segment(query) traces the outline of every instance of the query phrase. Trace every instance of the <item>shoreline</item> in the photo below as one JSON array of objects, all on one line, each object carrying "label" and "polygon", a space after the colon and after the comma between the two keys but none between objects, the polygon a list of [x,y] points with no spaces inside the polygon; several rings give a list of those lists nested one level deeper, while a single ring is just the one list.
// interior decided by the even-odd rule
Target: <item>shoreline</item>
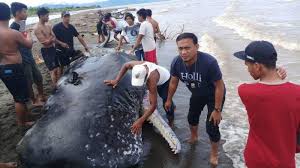
[{"label": "shoreline", "polygon": [[[0,149],[4,149],[0,151],[0,161],[3,162],[13,161],[17,161],[17,155],[15,149],[16,145],[22,137],[22,134],[18,132],[18,129],[15,123],[15,118],[14,107],[12,98],[4,85],[0,82],[0,129],[1,127],[0,140],[1,142]],[[115,42],[111,43],[108,48],[104,48],[100,49],[96,47],[96,42],[97,36],[93,35],[96,33],[96,24],[98,16],[96,13],[98,9],[93,9],[87,11],[76,14],[71,16],[71,22],[77,29],[79,33],[84,35],[84,39],[85,39],[88,45],[93,47],[92,51],[98,53],[105,54],[114,51]],[[51,80],[47,69],[43,63],[39,63],[38,66],[43,76],[44,80],[45,95],[49,96],[51,92]],[[222,160],[226,160],[225,167],[233,167],[232,161],[227,157],[222,145],[220,145],[220,157]],[[209,150],[207,142],[207,135],[201,137],[200,142],[197,148],[204,149],[202,150],[206,152]],[[40,57],[40,48],[41,46],[37,43],[35,43],[32,50],[34,57],[38,62]],[[205,122],[201,119],[201,127],[199,130],[201,131],[201,135],[205,133]],[[75,38],[74,43],[75,48],[83,51],[83,48]],[[53,25],[59,22],[61,18],[58,18],[48,21]],[[203,158],[199,158],[201,162],[205,163],[206,154],[205,154]],[[121,7],[113,7],[109,9],[118,9]],[[31,27],[35,25],[34,23],[27,26]],[[33,109],[37,111],[41,111],[43,109]],[[223,161],[219,166],[223,167]],[[140,3],[135,5],[141,5]],[[167,44],[170,41],[166,41]],[[34,39],[36,38],[33,34]]]}]

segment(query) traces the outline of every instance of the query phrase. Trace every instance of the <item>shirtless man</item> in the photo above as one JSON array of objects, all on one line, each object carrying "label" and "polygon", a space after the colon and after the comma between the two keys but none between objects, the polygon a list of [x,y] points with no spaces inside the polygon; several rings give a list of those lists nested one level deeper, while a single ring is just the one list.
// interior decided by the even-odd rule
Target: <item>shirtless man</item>
[{"label": "shirtless man", "polygon": [[60,76],[58,57],[57,58],[55,46],[56,38],[54,34],[50,25],[46,24],[49,20],[49,11],[45,8],[43,7],[38,9],[37,14],[39,18],[39,22],[37,24],[34,29],[34,32],[38,40],[43,46],[41,49],[42,56],[46,65],[50,72],[50,75],[52,80],[52,84],[54,89],[56,88],[57,81],[59,80]]},{"label": "shirtless man", "polygon": [[146,9],[147,15],[147,21],[148,21],[152,24],[154,32],[154,36],[155,42],[157,38],[156,37],[160,35],[160,31],[159,24],[157,21],[152,18],[152,10],[150,9]]},{"label": "shirtless man", "polygon": [[10,9],[8,5],[4,3],[0,3],[0,12],[1,10],[0,17],[0,78],[6,86],[14,98],[17,122],[18,126],[29,126],[33,125],[33,122],[26,122],[29,113],[27,109],[26,103],[29,99],[29,95],[27,87],[27,81],[24,74],[24,70],[22,64],[22,58],[18,49],[20,45],[25,46],[23,47],[31,48],[33,43],[31,37],[30,32],[28,32],[28,36],[25,38],[20,32],[13,30],[9,28],[10,13]]}]

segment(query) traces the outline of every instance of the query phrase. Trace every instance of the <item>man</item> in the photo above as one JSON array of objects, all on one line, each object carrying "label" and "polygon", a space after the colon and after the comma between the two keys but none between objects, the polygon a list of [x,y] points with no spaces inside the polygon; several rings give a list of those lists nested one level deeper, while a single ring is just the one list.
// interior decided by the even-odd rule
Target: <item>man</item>
[{"label": "man", "polygon": [[14,99],[15,103],[15,107],[17,119],[17,124],[22,127],[32,126],[34,122],[28,122],[29,113],[27,109],[26,103],[28,100],[29,96],[27,84],[27,81],[24,74],[24,70],[22,64],[22,58],[18,49],[21,45],[28,48],[31,48],[33,43],[29,32],[26,38],[19,32],[9,28],[10,13],[10,9],[8,5],[4,3],[0,3],[0,12],[1,10],[0,17],[0,77],[3,82],[12,95]]},{"label": "man", "polygon": [[[118,21],[114,18],[112,17],[111,13],[108,13],[104,15],[103,22],[104,24],[108,25],[108,27],[114,31],[114,36],[115,40],[119,41],[119,38],[117,37],[120,33],[121,35],[122,30],[122,27],[120,23],[118,23]],[[125,38],[124,40],[127,42]]]},{"label": "man", "polygon": [[152,24],[154,32],[154,38],[156,42],[156,37],[160,35],[160,31],[159,24],[157,21],[152,18],[152,10],[150,9],[146,9],[147,15],[147,19],[146,17],[147,21],[148,21]]},{"label": "man", "polygon": [[[32,54],[31,49],[25,48],[27,47],[20,46],[19,49],[20,53],[22,57],[22,62],[24,69],[25,76],[27,80],[29,93],[32,103],[35,106],[41,106],[45,103],[41,102],[46,100],[45,99],[43,91],[43,78],[37,66]],[[11,5],[11,11],[14,17],[14,21],[10,26],[10,28],[15,29],[13,30],[21,31],[21,27],[22,21],[24,24],[27,17],[27,6],[24,4],[17,2],[13,2]],[[33,83],[36,84],[38,93],[37,97],[36,98],[32,87]]]},{"label": "man", "polygon": [[100,9],[97,13],[99,17],[99,19],[96,26],[98,34],[98,43],[103,43],[105,40],[105,36],[103,35],[107,35],[103,32],[104,26],[103,26],[104,24],[103,23],[104,15],[102,11]]},{"label": "man", "polygon": [[156,51],[156,46],[154,38],[154,31],[152,26],[151,23],[146,20],[147,14],[146,10],[144,9],[140,9],[137,13],[139,22],[141,22],[141,24],[138,37],[137,40],[130,53],[133,54],[134,52],[140,45],[142,43],[143,48],[144,52],[145,61],[152,62],[156,64],[157,64]]},{"label": "man", "polygon": [[46,23],[49,21],[49,10],[43,7],[37,10],[37,14],[39,18],[39,21],[35,27],[34,32],[38,40],[43,46],[41,49],[42,56],[47,67],[50,72],[50,74],[52,81],[52,85],[55,90],[57,82],[59,80],[60,76],[58,57],[56,54],[55,44],[56,40],[56,38],[52,30],[51,26]]},{"label": "man", "polygon": [[[259,82],[248,84],[243,84],[239,86],[238,90],[240,97],[246,108],[250,126],[249,136],[244,154],[246,164],[248,168],[268,167],[277,168],[295,168],[295,154],[297,146],[297,133],[300,129],[300,86],[292,83],[283,81],[281,76],[277,72],[276,67],[277,57],[277,53],[274,47],[270,42],[264,41],[254,41],[249,44],[244,51],[238,52],[234,54],[237,58],[244,60],[250,74],[255,80],[259,80]],[[297,151],[299,152],[299,147]]]},{"label": "man", "polygon": [[[119,41],[119,43],[116,49],[118,52],[121,48],[123,39],[127,36],[129,40],[129,44],[132,48],[134,46],[137,40],[137,39],[139,32],[140,24],[138,23],[135,24],[134,21],[135,18],[134,17],[131,13],[127,13],[125,16],[125,21],[127,22],[128,26],[124,27],[121,34],[121,38]],[[137,58],[137,60],[141,61],[144,60],[144,52],[142,47],[140,44],[140,48],[139,46],[135,51],[135,54]]]},{"label": "man", "polygon": [[[112,80],[107,80],[103,81],[108,85],[112,85],[115,89],[119,82],[129,69],[132,69],[132,86],[143,86],[145,82],[149,91],[149,96],[150,106],[148,110],[133,124],[132,128],[132,132],[136,134],[140,133],[143,124],[154,111],[157,107],[157,92],[162,99],[164,104],[166,102],[168,95],[168,90],[170,78],[170,73],[166,68],[162,67],[150,62],[138,61],[132,61],[123,65],[116,79]],[[165,109],[170,126],[172,126],[174,121],[174,111],[176,107],[172,100],[171,101],[170,108],[167,110]]]},{"label": "man", "polygon": [[70,23],[70,13],[67,11],[63,11],[61,17],[62,15],[62,22],[59,23],[55,25],[52,29],[56,37],[57,46],[56,47],[56,53],[58,57],[60,65],[60,74],[64,73],[63,72],[64,66],[69,66],[71,61],[70,62],[70,58],[74,57],[75,52],[74,47],[74,42],[73,37],[77,37],[79,41],[83,46],[86,52],[89,52],[89,49],[82,36],[81,37],[75,27],[71,24]]},{"label": "man", "polygon": [[171,79],[169,88],[168,99],[164,106],[167,110],[171,105],[171,101],[176,90],[180,79],[188,88],[192,93],[190,100],[190,107],[188,115],[188,121],[190,125],[191,136],[188,142],[192,144],[196,143],[198,140],[198,131],[199,117],[203,108],[207,105],[208,109],[208,113],[206,121],[206,130],[209,136],[211,143],[211,147],[210,162],[214,168],[218,163],[218,147],[220,139],[219,124],[222,118],[221,113],[225,98],[225,86],[223,81],[221,72],[216,59],[207,53],[198,52],[199,46],[197,37],[192,33],[184,33],[179,35],[176,40],[180,56],[175,57],[171,66]]}]

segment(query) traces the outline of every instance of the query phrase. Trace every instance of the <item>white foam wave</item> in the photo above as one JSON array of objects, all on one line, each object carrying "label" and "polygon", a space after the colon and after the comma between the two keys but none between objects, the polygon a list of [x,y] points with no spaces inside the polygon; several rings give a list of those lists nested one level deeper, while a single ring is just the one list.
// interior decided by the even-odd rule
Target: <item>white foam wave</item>
[{"label": "white foam wave", "polygon": [[[299,40],[290,40],[286,39],[286,37],[284,33],[268,31],[267,26],[266,25],[261,23],[257,23],[254,21],[241,17],[235,12],[238,7],[239,2],[235,0],[231,1],[231,5],[226,9],[224,14],[214,19],[214,23],[215,22],[220,26],[222,26],[233,30],[241,36],[246,39],[253,40],[266,40],[271,42],[274,44],[282,47],[289,50],[293,50],[300,51],[300,44]],[[285,25],[292,26],[292,25],[284,23],[277,23],[277,25],[273,23],[268,25],[271,26]]]},{"label": "white foam wave", "polygon": [[200,39],[200,46],[199,50],[210,54],[218,59],[218,62],[221,67],[224,63],[223,59],[222,58],[224,55],[224,50],[218,45],[216,41],[212,36],[207,33],[205,33]]}]

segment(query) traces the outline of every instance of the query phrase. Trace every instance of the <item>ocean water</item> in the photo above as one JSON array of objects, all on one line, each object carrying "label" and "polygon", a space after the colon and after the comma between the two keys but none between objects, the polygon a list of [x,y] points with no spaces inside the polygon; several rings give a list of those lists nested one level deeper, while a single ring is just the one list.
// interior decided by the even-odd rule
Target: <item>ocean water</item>
[{"label": "ocean water", "polygon": [[[250,77],[243,63],[232,56],[235,51],[243,50],[246,45],[252,40],[267,40],[275,44],[279,55],[279,59],[278,64],[286,69],[288,73],[288,79],[293,82],[300,84],[300,77],[299,73],[300,59],[300,0],[191,0],[187,1],[177,0],[166,1],[144,4],[136,4],[136,1],[132,0],[129,6],[139,8],[145,7],[153,9],[153,17],[160,22],[161,30],[166,34],[169,39],[174,39],[179,32],[193,32],[199,37],[200,43],[200,50],[211,54],[215,56],[220,64],[227,89],[227,96],[223,114],[223,120],[220,126],[222,137],[226,142],[223,146],[227,156],[233,161],[234,167],[239,168],[244,168],[243,153],[249,129],[246,111],[237,94],[237,88],[241,83],[254,81]],[[180,106],[176,113],[176,121],[177,129],[175,130],[181,140],[188,138],[189,132],[186,117],[188,109],[189,92],[181,85],[175,98],[175,102]],[[175,162],[173,163],[168,159],[158,162],[160,158],[152,159],[145,162],[145,167],[151,167],[157,160],[157,166],[166,167],[198,167],[199,163],[197,157],[203,157],[200,148],[195,153],[196,158],[189,163]],[[172,59],[177,53],[174,40],[167,43],[169,47],[166,49],[167,44],[161,44],[159,51],[159,62],[164,66],[169,67]],[[162,154],[174,158],[169,152],[162,151],[163,147],[160,145],[153,149],[162,149],[157,151],[156,154]],[[297,167],[300,167],[300,156],[296,156]],[[193,157],[187,157],[187,162]],[[36,19],[32,19],[32,23],[36,22]],[[187,150],[184,144],[182,149]],[[202,115],[201,120],[206,119]],[[159,145],[158,141],[155,145]]]},{"label": "ocean water", "polygon": [[[243,154],[244,149],[249,129],[248,120],[245,109],[239,98],[237,92],[237,88],[241,83],[254,81],[250,77],[243,62],[231,56],[236,51],[243,50],[248,43],[252,40],[266,40],[272,42],[275,46],[279,55],[279,59],[278,64],[286,69],[288,73],[288,80],[300,84],[300,78],[299,72],[300,60],[300,0],[216,0],[212,1],[208,0],[191,0],[189,1],[178,1],[162,2],[158,5],[147,5],[153,9],[154,18],[159,20],[162,30],[168,28],[167,35],[171,38],[176,37],[176,33],[183,31],[193,32],[198,35],[200,42],[200,50],[206,52],[213,54],[218,60],[223,73],[227,89],[227,95],[222,124],[220,125],[222,137],[226,142],[223,146],[226,153],[233,161],[234,167],[239,168],[245,167],[244,163]],[[300,155],[296,156],[297,167],[300,167]],[[190,95],[179,95],[187,100]],[[160,60],[168,55],[160,55]],[[179,123],[184,122],[178,119]],[[181,101],[177,98],[177,103]],[[165,65],[169,66],[170,62]]]},{"label": "ocean water", "polygon": [[[300,84],[300,78],[299,72],[300,60],[300,1],[294,0],[231,0],[233,1],[219,0],[212,1],[206,0],[193,0],[189,1],[172,1],[172,3],[168,3],[163,7],[157,8],[154,17],[160,21],[162,27],[168,27],[172,32],[180,31],[184,24],[184,31],[188,31],[196,33],[200,40],[200,50],[213,54],[218,60],[222,70],[227,89],[227,95],[224,113],[224,119],[220,127],[223,139],[227,140],[223,146],[228,155],[232,160],[235,168],[240,168],[245,167],[243,157],[243,153],[249,129],[247,117],[245,109],[240,100],[237,93],[237,88],[241,83],[254,81],[250,77],[243,63],[232,56],[233,53],[242,49],[252,40],[267,40],[273,43],[276,47],[279,54],[279,64],[288,70],[288,80]],[[300,167],[300,157],[296,156],[297,167]]]}]

